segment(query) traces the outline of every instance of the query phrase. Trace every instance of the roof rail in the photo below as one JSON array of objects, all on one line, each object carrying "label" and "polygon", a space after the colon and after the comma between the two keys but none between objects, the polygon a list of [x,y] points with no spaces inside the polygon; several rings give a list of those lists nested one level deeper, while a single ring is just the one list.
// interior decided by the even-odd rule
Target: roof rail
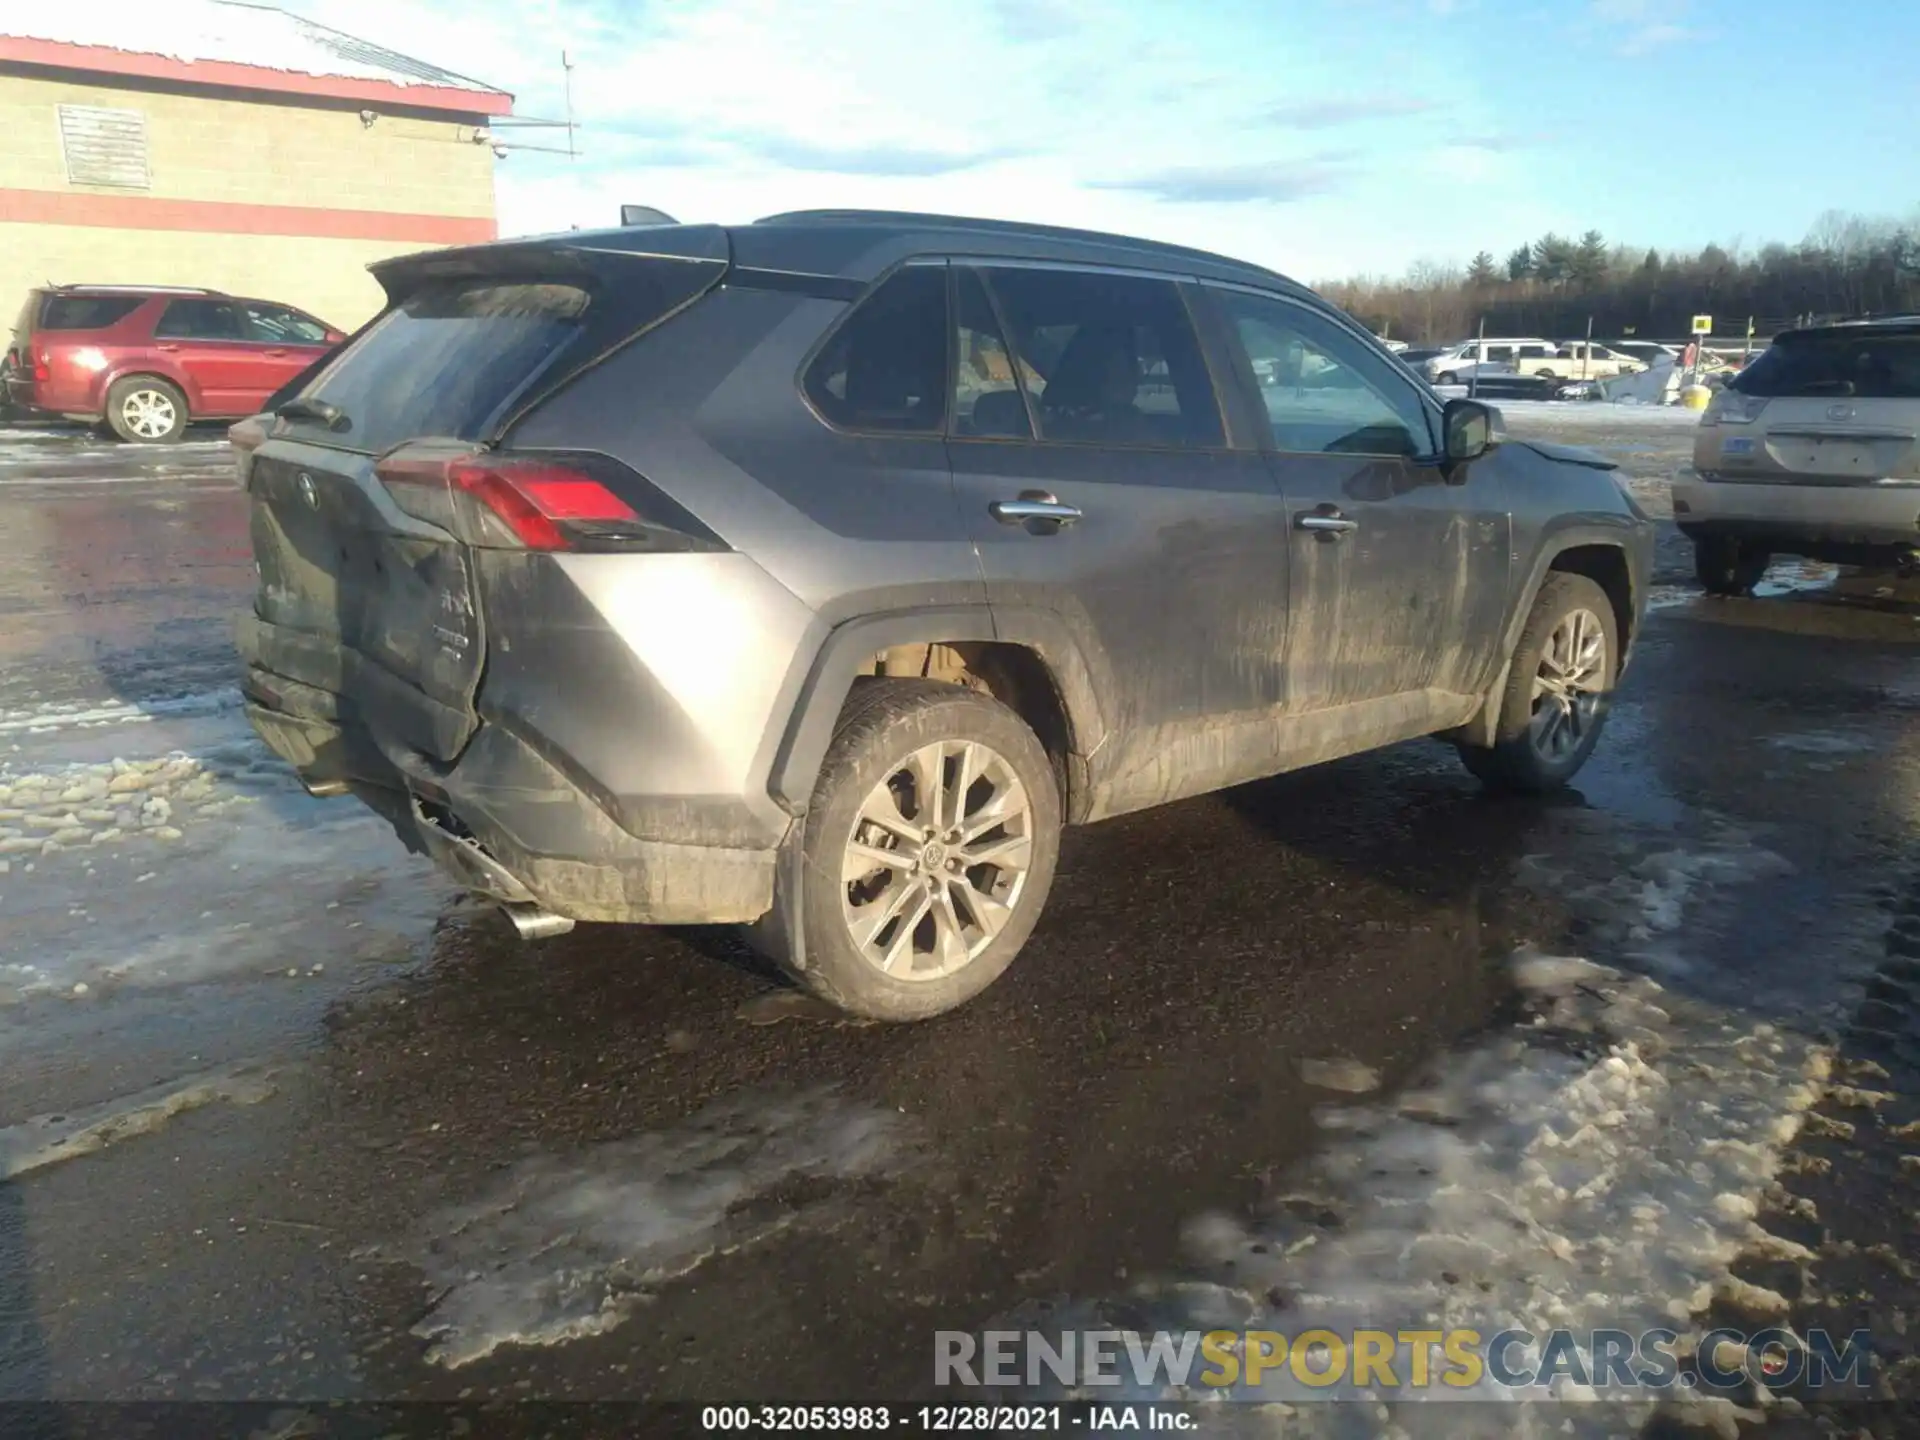
[{"label": "roof rail", "polygon": [[225,292],[202,287],[193,287],[154,285],[69,283],[56,285],[52,288],[59,291],[80,291],[106,293],[142,293],[195,295],[225,298]]},{"label": "roof rail", "polygon": [[933,228],[1058,239],[1127,248],[1150,253],[1186,257],[1266,275],[1276,275],[1265,267],[1193,247],[1116,233],[1037,223],[908,211],[844,209],[817,209],[785,212],[760,218],[752,223],[764,225],[915,225]]}]

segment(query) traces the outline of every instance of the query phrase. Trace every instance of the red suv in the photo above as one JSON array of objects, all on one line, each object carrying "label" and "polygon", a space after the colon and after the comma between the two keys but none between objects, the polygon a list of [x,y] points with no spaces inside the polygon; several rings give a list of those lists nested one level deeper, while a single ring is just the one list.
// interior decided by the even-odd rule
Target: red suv
[{"label": "red suv", "polygon": [[235,418],[259,413],[268,398],[345,339],[338,329],[282,303],[232,297],[211,290],[77,285],[30,290],[0,370],[6,398],[18,410],[31,414],[107,423],[123,440],[145,442],[177,441],[190,420]]}]

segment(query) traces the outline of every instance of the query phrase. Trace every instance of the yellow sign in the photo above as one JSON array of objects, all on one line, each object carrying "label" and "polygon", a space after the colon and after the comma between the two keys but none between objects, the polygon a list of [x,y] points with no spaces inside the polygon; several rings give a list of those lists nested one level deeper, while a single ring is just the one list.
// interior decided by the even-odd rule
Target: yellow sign
[{"label": "yellow sign", "polygon": [[1692,319],[1692,335],[1708,335],[1712,333],[1712,317],[1708,315],[1694,315]]}]

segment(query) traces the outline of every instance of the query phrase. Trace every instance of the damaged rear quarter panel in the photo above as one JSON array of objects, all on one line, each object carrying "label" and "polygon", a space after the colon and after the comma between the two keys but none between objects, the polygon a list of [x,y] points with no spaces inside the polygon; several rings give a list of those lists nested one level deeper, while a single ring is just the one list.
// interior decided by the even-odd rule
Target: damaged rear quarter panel
[{"label": "damaged rear quarter panel", "polygon": [[492,645],[480,697],[482,717],[509,730],[583,789],[636,838],[698,845],[769,848],[779,842],[788,821],[753,773],[768,729],[778,724],[789,656],[811,648],[816,623],[810,611],[745,556],[727,553],[587,554],[563,555],[480,551],[483,603],[491,617]]}]

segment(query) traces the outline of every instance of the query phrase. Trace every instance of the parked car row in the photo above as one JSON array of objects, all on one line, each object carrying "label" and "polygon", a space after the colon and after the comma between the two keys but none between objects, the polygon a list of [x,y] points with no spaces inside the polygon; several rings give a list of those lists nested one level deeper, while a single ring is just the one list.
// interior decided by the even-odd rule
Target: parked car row
[{"label": "parked car row", "polygon": [[[1577,380],[1606,378],[1645,370],[1648,363],[1618,348],[1589,341],[1552,342],[1535,337],[1492,337],[1461,342],[1422,353],[1416,365],[1433,384],[1458,385],[1476,374],[1511,374],[1535,376],[1545,380],[1560,379]],[[1403,352],[1403,360],[1415,352]]]},{"label": "parked car row", "polygon": [[346,337],[338,329],[292,306],[201,289],[71,285],[29,291],[0,364],[0,394],[16,414],[105,424],[124,441],[159,443],[178,440],[193,420],[235,419],[259,412],[269,397],[314,365]]}]

